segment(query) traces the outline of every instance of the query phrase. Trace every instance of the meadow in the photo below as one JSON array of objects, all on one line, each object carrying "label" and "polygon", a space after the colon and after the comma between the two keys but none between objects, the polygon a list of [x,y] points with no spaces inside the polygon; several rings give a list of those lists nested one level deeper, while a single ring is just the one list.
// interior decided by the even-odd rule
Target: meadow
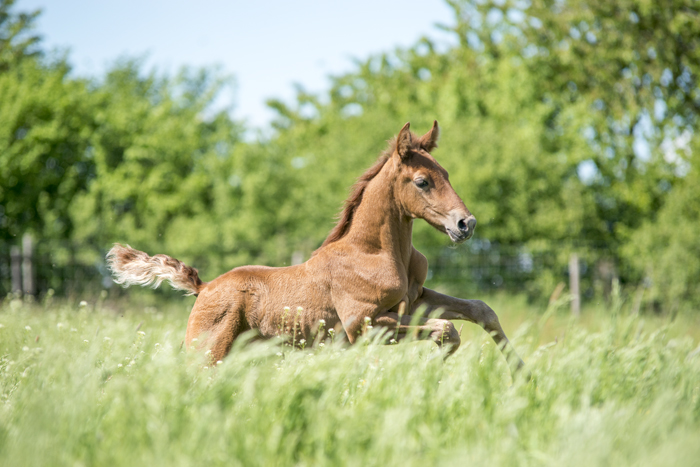
[{"label": "meadow", "polygon": [[239,342],[221,365],[209,368],[201,355],[181,348],[190,303],[186,300],[155,307],[124,301],[58,302],[28,303],[8,298],[0,310],[0,466],[51,465],[262,465],[699,465],[700,459],[700,349],[697,337],[698,321],[689,314],[674,318],[632,315],[624,303],[602,305],[585,310],[583,319],[570,319],[565,307],[555,304],[546,311],[510,297],[494,297],[491,302],[502,310],[502,321],[527,364],[527,371],[512,377],[506,362],[488,336],[473,324],[464,325],[462,347],[447,361],[435,345],[426,341],[377,346],[378,335],[370,335],[352,348],[327,339],[323,346],[296,350],[279,342]]}]

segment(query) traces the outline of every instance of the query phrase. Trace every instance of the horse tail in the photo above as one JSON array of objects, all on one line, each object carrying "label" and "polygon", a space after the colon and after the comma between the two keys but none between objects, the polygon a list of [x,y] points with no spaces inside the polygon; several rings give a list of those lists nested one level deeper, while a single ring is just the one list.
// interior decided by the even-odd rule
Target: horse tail
[{"label": "horse tail", "polygon": [[114,277],[114,281],[127,287],[135,284],[144,286],[151,285],[155,289],[165,280],[169,282],[173,288],[186,291],[188,295],[195,295],[199,293],[204,284],[199,277],[197,269],[186,265],[177,259],[161,254],[150,256],[144,252],[133,249],[128,245],[124,246],[116,243],[106,256],[108,266]]}]

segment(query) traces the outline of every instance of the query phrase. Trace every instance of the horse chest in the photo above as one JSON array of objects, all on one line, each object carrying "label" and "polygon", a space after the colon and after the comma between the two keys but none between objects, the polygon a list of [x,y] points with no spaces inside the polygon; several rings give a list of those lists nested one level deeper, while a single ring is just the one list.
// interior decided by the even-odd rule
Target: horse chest
[{"label": "horse chest", "polygon": [[363,295],[377,304],[379,308],[384,308],[389,309],[403,299],[407,292],[409,283],[406,271],[398,267],[395,262],[386,260],[364,271],[358,275],[356,284],[361,285]]}]

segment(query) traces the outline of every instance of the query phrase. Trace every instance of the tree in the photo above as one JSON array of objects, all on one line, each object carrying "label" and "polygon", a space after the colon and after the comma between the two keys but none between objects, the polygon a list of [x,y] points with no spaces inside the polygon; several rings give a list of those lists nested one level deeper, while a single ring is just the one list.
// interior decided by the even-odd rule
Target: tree
[{"label": "tree", "polygon": [[222,169],[238,139],[239,128],[224,111],[204,119],[208,106],[225,81],[211,72],[183,70],[175,79],[159,78],[152,74],[142,77],[137,61],[116,65],[91,93],[93,131],[84,139],[88,145],[86,157],[94,168],[94,177],[85,189],[73,198],[71,208],[71,219],[76,228],[72,239],[82,244],[83,262],[97,262],[112,242],[128,242],[150,251],[164,251],[200,265],[221,254],[222,237],[227,235],[216,226],[216,208],[215,191],[228,177]]},{"label": "tree", "polygon": [[691,0],[675,0],[670,2],[581,0],[562,2],[539,0],[526,9],[527,20],[523,22],[523,52],[532,55],[529,65],[553,100],[557,100],[563,112],[577,105],[588,112],[578,124],[581,132],[586,132],[597,174],[590,187],[597,190],[598,217],[605,221],[611,233],[609,244],[622,266],[631,268],[626,278],[633,283],[644,281],[652,285],[652,297],[671,307],[680,300],[700,300],[697,287],[698,267],[691,259],[700,246],[700,237],[693,233],[691,226],[697,219],[697,148],[700,105],[700,4]]},{"label": "tree", "polygon": [[222,169],[238,138],[239,128],[225,112],[212,113],[209,106],[215,95],[228,80],[215,72],[185,70],[175,78],[145,75],[135,61],[118,62],[102,81],[70,77],[66,59],[51,62],[43,59],[35,36],[30,34],[32,22],[37,14],[12,14],[12,2],[2,2],[0,9],[0,186],[0,235],[4,252],[26,232],[38,239],[40,285],[66,289],[62,279],[75,276],[76,268],[89,269],[88,276],[95,276],[94,265],[100,264],[109,244],[116,241],[129,241],[159,250],[165,248],[185,258],[208,265],[220,257],[223,233],[215,226],[214,189],[226,184],[228,177]]},{"label": "tree", "polygon": [[0,240],[9,241],[24,233],[31,233],[50,239],[65,238],[70,235],[70,221],[67,214],[68,204],[75,193],[85,187],[90,172],[89,166],[83,162],[86,145],[86,118],[89,113],[86,98],[89,93],[86,81],[68,79],[69,66],[62,60],[51,62],[42,61],[38,36],[32,33],[34,19],[39,13],[12,13],[14,1],[3,0],[0,6],[0,110]]},{"label": "tree", "polygon": [[16,14],[12,12],[15,0],[0,0],[0,73],[7,70],[16,64],[30,57],[38,57],[41,53],[39,48],[40,36],[31,33],[34,27],[34,21],[40,13],[38,10],[31,13],[20,13]]}]

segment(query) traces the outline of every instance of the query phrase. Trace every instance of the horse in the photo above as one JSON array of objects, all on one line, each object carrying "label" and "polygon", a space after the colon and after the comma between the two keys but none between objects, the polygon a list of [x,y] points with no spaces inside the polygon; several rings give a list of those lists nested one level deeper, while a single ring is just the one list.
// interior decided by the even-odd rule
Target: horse
[{"label": "horse", "polygon": [[378,159],[356,182],[335,226],[322,244],[305,263],[286,267],[247,266],[237,267],[209,282],[202,282],[196,269],[164,254],[152,255],[116,243],[106,257],[116,283],[126,286],[137,284],[158,286],[163,280],[197,298],[188,320],[185,339],[186,347],[206,348],[213,363],[223,359],[229,352],[235,339],[245,331],[256,330],[263,339],[290,333],[296,342],[312,342],[321,324],[325,330],[335,329],[352,344],[369,326],[382,328],[400,339],[408,335],[432,340],[450,355],[460,346],[460,335],[450,320],[464,320],[478,324],[489,333],[511,364],[522,367],[523,362],[512,347],[494,311],[482,301],[455,298],[424,287],[428,269],[427,259],[411,244],[414,219],[423,219],[458,245],[474,235],[476,220],[450,184],[447,171],[430,155],[437,146],[440,129],[435,120],[432,129],[420,137],[410,131],[410,122],[405,124]]}]

